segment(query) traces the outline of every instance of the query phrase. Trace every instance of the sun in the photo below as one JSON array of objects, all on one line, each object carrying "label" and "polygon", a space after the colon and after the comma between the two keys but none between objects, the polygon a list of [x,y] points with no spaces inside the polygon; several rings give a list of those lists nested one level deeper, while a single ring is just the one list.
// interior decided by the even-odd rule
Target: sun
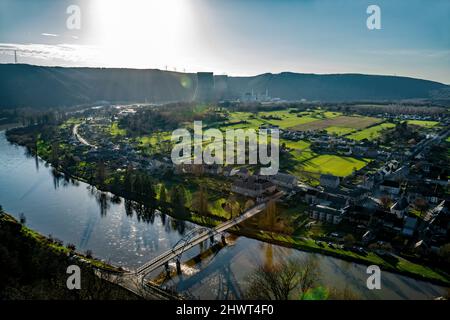
[{"label": "sun", "polygon": [[125,2],[120,0],[96,0],[94,6],[96,21],[94,21],[95,28],[94,32],[96,45],[102,48],[102,57],[104,65],[129,65],[137,67],[145,67],[157,65],[163,65],[165,61],[169,60],[179,54],[182,49],[187,37],[185,35],[189,27],[187,0],[129,0]]}]

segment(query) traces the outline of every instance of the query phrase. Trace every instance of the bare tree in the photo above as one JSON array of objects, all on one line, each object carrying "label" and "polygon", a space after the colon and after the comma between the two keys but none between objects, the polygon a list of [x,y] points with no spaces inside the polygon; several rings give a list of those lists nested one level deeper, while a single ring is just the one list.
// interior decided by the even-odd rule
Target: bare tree
[{"label": "bare tree", "polygon": [[249,285],[246,294],[247,298],[251,299],[274,300],[287,300],[292,298],[298,292],[301,299],[307,291],[317,285],[320,273],[317,262],[314,258],[309,258],[303,261],[298,259],[285,261],[272,266],[267,265],[263,265],[257,268],[255,272],[249,275],[248,280]]},{"label": "bare tree", "polygon": [[427,201],[423,198],[417,198],[414,203],[414,207],[421,213],[421,217],[428,208],[429,207]]},{"label": "bare tree", "polygon": [[390,209],[390,208],[392,204],[392,199],[388,196],[382,196],[380,199],[381,206],[385,209]]},{"label": "bare tree", "polygon": [[192,206],[200,215],[205,216],[209,214],[208,201],[208,196],[206,192],[204,187],[202,186],[198,192],[196,193],[193,201]]},{"label": "bare tree", "polygon": [[271,200],[272,201],[269,201],[264,212],[260,215],[259,220],[259,228],[271,231],[275,231],[276,218],[278,213],[277,206],[275,201]]}]

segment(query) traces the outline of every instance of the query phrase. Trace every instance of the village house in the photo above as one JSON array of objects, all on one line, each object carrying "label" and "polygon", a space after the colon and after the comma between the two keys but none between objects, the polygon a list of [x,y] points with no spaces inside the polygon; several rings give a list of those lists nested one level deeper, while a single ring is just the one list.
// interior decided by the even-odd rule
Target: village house
[{"label": "village house", "polygon": [[395,214],[398,218],[403,218],[406,213],[408,212],[409,208],[409,204],[407,199],[405,198],[407,197],[401,197],[398,201],[393,204],[390,209],[391,213]]},{"label": "village house", "polygon": [[349,205],[350,199],[346,197],[325,192],[319,192],[316,198],[316,203],[334,208],[339,209],[343,208]]},{"label": "village house", "polygon": [[335,189],[339,186],[340,182],[340,178],[336,176],[329,174],[322,174],[320,177],[320,185],[323,187]]},{"label": "village house", "polygon": [[406,188],[406,192],[408,199],[410,203],[414,202],[417,199],[424,199],[430,204],[434,205],[439,203],[440,199],[444,197],[445,193],[445,188],[437,184],[430,184],[425,181],[419,181],[415,183],[408,183]]},{"label": "village house", "polygon": [[380,185],[380,191],[388,193],[392,195],[398,195],[400,192],[400,185],[398,182],[389,180],[384,180]]},{"label": "village house", "polygon": [[443,200],[435,207],[427,212],[427,214],[424,219],[425,225],[426,226],[425,230],[431,232],[432,234],[439,235],[448,236],[450,231],[450,201]]},{"label": "village house", "polygon": [[411,237],[413,236],[415,231],[417,227],[418,222],[417,218],[411,217],[406,217],[402,231],[402,233],[404,236]]},{"label": "village house", "polygon": [[296,177],[292,175],[284,173],[278,173],[274,175],[260,176],[261,179],[269,181],[280,187],[288,189],[292,189],[296,187],[298,185],[298,181]]},{"label": "village house", "polygon": [[175,166],[175,173],[178,174],[190,174],[199,175],[204,173],[204,166],[201,164],[191,164],[183,163]]},{"label": "village house", "polygon": [[316,191],[312,189],[308,189],[305,193],[304,198],[306,203],[311,204],[316,203],[316,202],[318,191]]},{"label": "village house", "polygon": [[407,166],[405,165],[392,172],[388,173],[385,177],[391,179],[389,180],[394,180],[399,181],[404,179],[408,176],[409,172],[409,166]]},{"label": "village house", "polygon": [[223,176],[227,177],[231,176],[231,171],[232,173],[233,167],[230,165],[226,165],[225,167],[224,165],[222,172]]},{"label": "village house", "polygon": [[223,167],[217,164],[212,164],[210,165],[204,165],[203,171],[205,172],[203,173],[214,175],[218,175],[222,174],[223,170]]},{"label": "village house", "polygon": [[371,215],[372,211],[366,208],[359,205],[353,205],[348,208],[345,218],[348,223],[355,225],[361,225],[368,226],[370,222],[371,218]]},{"label": "village house", "polygon": [[364,189],[368,190],[372,190],[374,186],[375,182],[375,178],[371,175],[365,175],[364,174],[363,179],[362,183],[359,186]]},{"label": "village house", "polygon": [[266,180],[262,180],[255,176],[252,176],[243,180],[240,179],[234,182],[231,187],[231,191],[235,193],[250,197],[256,198],[264,196],[266,194],[271,194],[276,191],[276,186],[271,182]]},{"label": "village house", "polygon": [[373,213],[372,217],[372,221],[376,226],[380,227],[385,231],[393,232],[396,234],[400,233],[402,229],[403,225],[403,219],[399,219],[396,215],[386,211],[382,210],[377,210]]},{"label": "village house", "polygon": [[374,233],[370,230],[367,230],[363,235],[361,239],[363,244],[366,245],[368,245],[368,243],[376,239],[376,237]]},{"label": "village house", "polygon": [[[250,174],[249,170],[247,168],[243,167],[244,168],[239,168],[235,174],[237,176],[242,179],[246,179],[249,178]],[[231,175],[233,175],[232,173]]]},{"label": "village house", "polygon": [[365,155],[369,148],[367,147],[358,145],[353,148],[353,153],[356,157],[357,156],[361,157]]},{"label": "village house", "polygon": [[345,209],[338,209],[318,204],[313,206],[310,211],[310,218],[324,222],[335,224],[339,224],[342,220],[342,218],[345,212]]}]

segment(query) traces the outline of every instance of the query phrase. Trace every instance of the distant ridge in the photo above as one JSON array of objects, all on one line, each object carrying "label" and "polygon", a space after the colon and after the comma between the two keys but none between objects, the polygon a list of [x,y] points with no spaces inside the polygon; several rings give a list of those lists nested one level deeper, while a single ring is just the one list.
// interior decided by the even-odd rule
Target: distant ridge
[{"label": "distant ridge", "polygon": [[[35,108],[46,107],[69,106],[94,103],[98,101],[123,102],[162,102],[191,100],[194,96],[196,84],[196,74],[165,71],[154,69],[78,68],[48,67],[19,64],[0,64],[0,108],[23,107],[31,107]],[[378,101],[412,99],[427,99],[449,97],[450,86],[437,82],[406,77],[354,74],[330,74],[324,75],[284,72],[277,74],[268,73],[249,77],[228,77],[226,97],[238,98],[247,92],[264,93],[267,89],[270,96],[288,100],[298,100],[302,99],[329,102],[356,101]]]}]

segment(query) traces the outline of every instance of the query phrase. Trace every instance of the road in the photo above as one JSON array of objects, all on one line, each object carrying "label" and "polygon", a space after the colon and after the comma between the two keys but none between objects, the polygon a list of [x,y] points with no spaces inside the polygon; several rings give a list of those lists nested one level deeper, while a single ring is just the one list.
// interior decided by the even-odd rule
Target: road
[{"label": "road", "polygon": [[80,125],[81,124],[75,124],[73,128],[73,134],[79,142],[83,144],[88,146],[93,147],[95,148],[96,146],[91,144],[86,140],[78,133],[78,129]]}]

